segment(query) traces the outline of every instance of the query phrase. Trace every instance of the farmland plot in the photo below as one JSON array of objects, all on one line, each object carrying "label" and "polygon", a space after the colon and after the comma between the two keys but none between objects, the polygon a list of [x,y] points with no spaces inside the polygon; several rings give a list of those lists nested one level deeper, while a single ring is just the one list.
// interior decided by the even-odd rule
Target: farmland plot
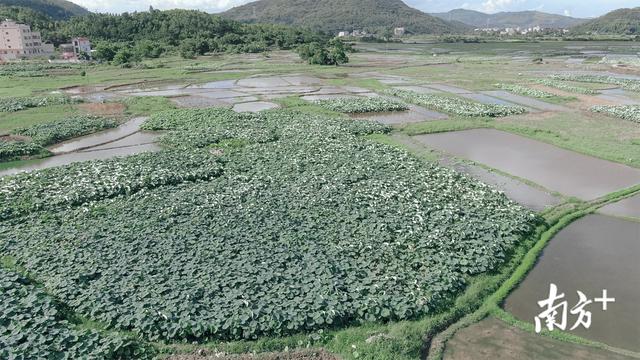
[{"label": "farmland plot", "polygon": [[76,137],[86,135],[97,131],[111,128],[115,128],[118,124],[116,120],[93,116],[76,116],[48,123],[33,125],[29,127],[14,129],[12,132],[17,135],[26,136],[30,137],[33,143],[43,146],[47,146]]},{"label": "farmland plot", "polygon": [[47,106],[68,104],[80,102],[79,100],[70,98],[65,96],[49,96],[45,97],[30,97],[8,98],[0,98],[0,112],[14,112],[30,108],[42,107]]},{"label": "farmland plot", "polygon": [[320,100],[313,101],[314,103],[329,110],[345,113],[359,113],[382,112],[403,111],[408,110],[408,106],[401,102],[394,100],[381,97],[364,97],[362,98],[343,98]]},{"label": "farmland plot", "polygon": [[608,115],[635,122],[640,124],[640,105],[632,105],[610,106],[606,106],[592,106],[591,111]]},{"label": "farmland plot", "polygon": [[522,114],[528,111],[524,108],[519,106],[510,106],[491,104],[484,104],[465,100],[460,98],[427,94],[423,94],[406,90],[391,89],[385,92],[389,95],[399,97],[408,102],[427,107],[428,108],[453,114],[463,116],[476,116],[499,117]]},{"label": "farmland plot", "polygon": [[[493,189],[450,170],[422,162],[404,152],[356,136],[388,130],[385,126],[370,122],[312,116],[296,112],[275,111],[259,114],[238,114],[226,109],[170,111],[150,118],[146,128],[169,130],[167,143],[179,144],[171,138],[185,139],[194,134],[209,134],[176,146],[184,150],[213,146],[223,168],[219,175],[199,181],[175,183],[85,203],[65,208],[49,208],[0,222],[0,251],[12,256],[54,294],[79,313],[115,329],[133,330],[149,339],[188,340],[253,338],[264,335],[281,335],[363,322],[408,319],[441,310],[465,285],[465,276],[486,272],[503,263],[512,247],[531,232],[538,218]],[[36,194],[52,188],[65,175],[51,172],[39,183],[6,189],[7,199],[16,192],[29,204]],[[90,184],[109,180],[103,171],[92,174]]]},{"label": "farmland plot", "polygon": [[80,329],[66,320],[55,300],[22,276],[7,270],[0,268],[0,322],[0,359],[73,358],[129,358],[141,355],[144,351],[129,339],[115,335],[105,335],[93,330]]},{"label": "farmland plot", "polygon": [[640,80],[634,79],[624,78],[606,75],[589,75],[567,74],[554,74],[549,77],[553,80],[570,81],[590,83],[595,83],[616,85],[621,87],[624,89],[634,91],[640,91]]}]

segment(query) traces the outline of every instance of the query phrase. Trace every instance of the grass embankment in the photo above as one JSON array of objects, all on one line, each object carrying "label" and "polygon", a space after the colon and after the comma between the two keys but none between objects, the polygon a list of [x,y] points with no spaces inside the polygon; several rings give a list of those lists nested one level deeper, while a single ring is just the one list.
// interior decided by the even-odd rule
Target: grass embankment
[{"label": "grass embankment", "polygon": [[[548,213],[555,222],[541,233],[539,239],[523,257],[521,262],[501,286],[490,296],[486,299],[478,310],[465,316],[442,332],[434,338],[429,349],[428,359],[442,359],[447,341],[453,337],[457,331],[483,319],[489,315],[494,315],[524,330],[533,332],[533,327],[529,324],[518,320],[501,309],[501,305],[511,292],[526,276],[535,265],[541,253],[548,243],[557,233],[576,220],[595,211],[603,206],[635,195],[640,193],[640,185],[613,193],[589,203],[576,203],[575,208],[558,212],[554,209]],[[549,331],[543,330],[541,334],[558,340],[567,341],[599,348],[631,356],[637,356],[638,354],[608,346],[604,344],[589,340],[570,334],[558,331]]]}]

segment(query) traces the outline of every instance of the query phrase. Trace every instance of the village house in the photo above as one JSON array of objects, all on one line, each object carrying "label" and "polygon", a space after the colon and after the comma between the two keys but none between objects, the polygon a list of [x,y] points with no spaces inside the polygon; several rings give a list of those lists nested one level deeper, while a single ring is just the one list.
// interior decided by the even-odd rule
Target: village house
[{"label": "village house", "polygon": [[46,57],[54,53],[54,48],[52,44],[43,44],[40,33],[36,31],[32,31],[29,25],[21,24],[7,18],[5,21],[0,22],[0,60],[5,61],[22,59],[23,58]]},{"label": "village house", "polygon": [[397,36],[403,36],[405,33],[405,28],[403,27],[398,27],[394,29],[394,35]]},{"label": "village house", "polygon": [[76,37],[78,38],[73,38],[69,44],[61,44],[59,48],[61,53],[61,57],[66,60],[77,60],[82,59],[86,56],[86,59],[91,59],[91,54],[92,50],[90,40],[84,37]]}]

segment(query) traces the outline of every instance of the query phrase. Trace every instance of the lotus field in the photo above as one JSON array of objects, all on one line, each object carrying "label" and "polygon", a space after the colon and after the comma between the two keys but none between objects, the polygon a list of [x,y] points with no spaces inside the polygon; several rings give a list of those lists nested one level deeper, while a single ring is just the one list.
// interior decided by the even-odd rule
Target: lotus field
[{"label": "lotus field", "polygon": [[623,105],[619,106],[594,106],[590,109],[594,112],[601,113],[638,123],[640,123],[640,105]]},{"label": "lotus field", "polygon": [[30,108],[42,107],[54,105],[61,105],[74,103],[78,102],[78,100],[63,96],[49,96],[45,97],[28,97],[6,98],[0,98],[0,112],[14,112]]},{"label": "lotus field", "polygon": [[97,200],[106,199],[122,195],[129,195],[137,192],[162,186],[211,179],[221,174],[222,167],[217,158],[206,152],[200,151],[179,152],[173,151],[164,151],[157,154],[144,153],[125,158],[75,163],[70,165],[46,169],[36,172],[19,174],[11,177],[0,178],[0,219],[7,219],[38,211],[69,208],[86,204]]},{"label": "lotus field", "polygon": [[640,80],[617,77],[605,75],[587,75],[565,74],[554,74],[549,77],[554,80],[570,81],[590,83],[594,83],[609,84],[620,86],[624,89],[634,91],[640,91]]},{"label": "lotus field", "polygon": [[494,85],[501,89],[509,91],[520,95],[533,97],[538,98],[551,98],[557,95],[544,91],[530,88],[525,86],[513,84],[498,83]]},{"label": "lotus field", "polygon": [[102,130],[116,127],[118,124],[117,120],[94,116],[74,116],[69,118],[52,122],[34,125],[28,127],[15,129],[11,132],[16,135],[31,137],[32,142],[41,146],[46,146],[67,140],[72,138],[89,134]]},{"label": "lotus field", "polygon": [[[165,142],[174,148],[158,153],[76,165],[3,179],[0,183],[4,213],[0,225],[0,251],[77,314],[108,329],[131,331],[145,340],[229,340],[284,335],[374,321],[411,319],[443,310],[465,286],[467,276],[495,270],[519,242],[531,233],[539,218],[490,187],[455,172],[421,160],[401,150],[365,139],[361,135],[385,132],[389,129],[376,123],[280,110],[254,114],[238,114],[226,109],[168,111],[151,117],[145,128],[166,130]],[[67,337],[64,323],[53,324],[63,330],[25,341],[40,350],[43,343],[67,340],[77,343],[67,357],[91,357],[97,349],[104,349],[104,357],[118,357],[130,347],[96,339],[88,349],[82,336]],[[13,341],[6,324],[0,323],[0,339],[5,357],[17,357],[25,352],[24,342]],[[13,285],[22,282],[12,274],[9,285],[39,301],[38,288]],[[15,312],[13,302],[2,301],[3,311]],[[40,304],[28,304],[23,311],[40,311]],[[197,139],[181,143],[174,139]]]},{"label": "lotus field", "polygon": [[554,80],[544,78],[546,79],[533,79],[531,80],[542,85],[573,93],[589,95],[593,95],[598,94],[598,91],[592,89],[579,86],[572,85],[560,80]]},{"label": "lotus field", "polygon": [[412,91],[406,90],[388,89],[385,93],[389,95],[398,97],[408,102],[435,110],[441,111],[460,116],[477,117],[500,117],[512,115],[522,114],[526,112],[525,108],[518,106],[509,106],[479,103],[455,97],[426,94],[422,94]]},{"label": "lotus field", "polygon": [[130,358],[144,355],[145,349],[140,347],[130,339],[115,335],[105,335],[93,330],[82,329],[65,318],[65,311],[55,300],[25,277],[0,267],[0,313],[2,317],[0,321],[0,359],[33,359]]},{"label": "lotus field", "polygon": [[21,159],[21,158],[43,153],[46,154],[46,150],[40,146],[36,144],[30,142],[18,141],[8,141],[0,140],[0,162],[12,161]]},{"label": "lotus field", "polygon": [[347,113],[358,113],[381,112],[403,111],[408,110],[408,106],[402,102],[382,97],[363,97],[359,98],[344,98],[320,100],[313,101],[315,104],[332,111]]}]

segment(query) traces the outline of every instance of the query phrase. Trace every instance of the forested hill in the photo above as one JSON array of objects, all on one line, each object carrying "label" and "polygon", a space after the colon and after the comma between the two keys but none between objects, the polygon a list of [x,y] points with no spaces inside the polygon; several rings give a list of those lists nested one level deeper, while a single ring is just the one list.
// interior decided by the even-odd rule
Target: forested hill
[{"label": "forested hill", "polygon": [[79,17],[75,17],[59,25],[57,32],[63,37],[80,36],[85,36],[95,40],[105,40],[115,42],[121,42],[145,40],[157,41],[171,45],[178,45],[183,41],[189,39],[220,39],[223,43],[234,44],[246,41],[263,41],[274,44],[283,45],[288,43],[307,42],[320,36],[312,31],[279,25],[247,25],[212,14],[194,10],[153,10],[144,12],[124,13],[120,15],[106,14],[90,14]]},{"label": "forested hill", "polygon": [[629,34],[631,35],[640,34],[640,7],[634,8],[625,8],[616,10],[582,24],[572,29],[572,33],[577,34],[585,34],[589,33],[594,34]]},{"label": "forested hill", "polygon": [[509,27],[517,27],[526,28],[538,26],[545,28],[568,28],[587,21],[584,19],[575,18],[556,14],[552,14],[536,11],[502,12],[492,14],[488,14],[478,11],[463,9],[455,9],[448,12],[430,14],[442,19],[452,21],[458,21],[477,28],[492,27],[504,28]]},{"label": "forested hill", "polygon": [[0,8],[0,15],[9,12],[19,16],[9,16],[31,25],[42,32],[43,39],[56,45],[69,41],[71,37],[84,36],[90,38],[94,45],[94,49],[103,50],[110,54],[103,57],[111,60],[115,52],[124,49],[132,50],[128,55],[142,54],[139,58],[148,57],[156,57],[165,52],[171,52],[179,49],[184,56],[193,56],[211,52],[261,52],[271,49],[292,49],[301,44],[316,43],[325,43],[329,40],[326,35],[311,30],[276,24],[245,24],[216,15],[194,10],[153,10],[142,12],[115,14],[103,14],[91,13],[81,16],[73,17],[65,21],[57,21],[21,7]]},{"label": "forested hill", "polygon": [[69,1],[61,0],[0,0],[0,7],[19,7],[28,9],[56,20],[63,20],[71,18],[73,16],[78,16],[88,14],[88,10]]},{"label": "forested hill", "polygon": [[340,31],[365,30],[371,32],[398,27],[405,27],[408,32],[420,34],[438,34],[462,32],[468,30],[468,26],[458,23],[451,23],[432,16],[410,7],[400,0],[261,0],[227,10],[220,15],[228,18],[245,22],[262,23],[275,23],[304,26],[332,33],[336,33]]}]

